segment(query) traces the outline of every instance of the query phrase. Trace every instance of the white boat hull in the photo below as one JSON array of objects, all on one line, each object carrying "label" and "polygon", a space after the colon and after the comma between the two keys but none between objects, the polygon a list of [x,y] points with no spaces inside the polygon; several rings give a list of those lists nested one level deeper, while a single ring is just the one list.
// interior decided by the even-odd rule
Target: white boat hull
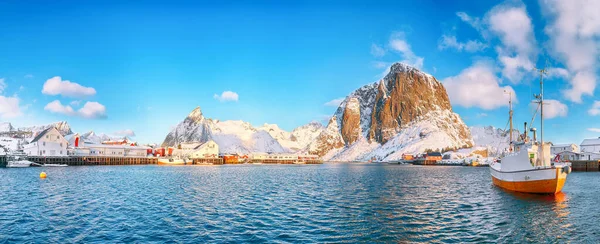
[{"label": "white boat hull", "polygon": [[30,167],[32,163],[32,162],[24,160],[20,160],[18,161],[9,161],[6,166],[8,168],[21,168]]}]

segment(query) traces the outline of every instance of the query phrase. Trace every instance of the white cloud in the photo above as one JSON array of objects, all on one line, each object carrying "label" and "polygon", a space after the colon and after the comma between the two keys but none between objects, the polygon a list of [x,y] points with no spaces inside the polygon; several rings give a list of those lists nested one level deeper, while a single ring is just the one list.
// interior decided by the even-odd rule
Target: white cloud
[{"label": "white cloud", "polygon": [[468,40],[466,43],[462,42],[458,42],[456,36],[443,35],[439,41],[438,45],[438,49],[442,50],[447,49],[456,49],[457,51],[461,51],[474,52],[481,51],[487,48],[487,44],[484,43],[476,40]]},{"label": "white cloud", "polygon": [[34,76],[31,74],[26,74],[24,77],[24,78],[29,79],[33,78]]},{"label": "white cloud", "polygon": [[92,96],[96,94],[96,90],[91,87],[85,87],[77,83],[72,82],[67,80],[62,80],[60,76],[56,76],[49,79],[44,83],[42,93],[49,95],[61,95],[64,97],[69,97],[78,98]]},{"label": "white cloud", "polygon": [[600,132],[600,128],[589,128],[586,130],[593,132]]},{"label": "white cloud", "polygon": [[596,86],[597,76],[596,72],[598,65],[598,57],[600,54],[600,16],[597,12],[600,7],[600,1],[578,0],[563,1],[559,0],[541,0],[540,4],[543,8],[543,12],[549,19],[545,32],[549,36],[551,48],[549,49],[551,53],[565,64],[571,75],[569,82],[571,87],[563,91],[564,96],[569,100],[581,104],[583,95],[593,96]]},{"label": "white cloud", "polygon": [[373,67],[378,68],[376,69],[381,69],[389,67],[390,65],[389,63],[381,61],[376,61],[372,62]]},{"label": "white cloud", "polygon": [[459,75],[446,78],[442,82],[446,89],[451,103],[468,108],[473,107],[478,107],[487,110],[508,106],[509,95],[505,93],[511,93],[513,97],[513,102],[517,102],[516,95],[512,87],[508,86],[501,87],[499,79],[495,76],[494,68],[491,64],[481,61],[462,71]]},{"label": "white cloud", "polygon": [[64,105],[58,100],[54,100],[46,105],[43,110],[49,111],[53,113],[63,114],[69,116],[77,116],[88,119],[101,119],[106,118],[106,110],[105,106],[97,102],[86,102],[84,106],[80,109],[76,111],[69,105]]},{"label": "white cloud", "polygon": [[343,97],[341,98],[334,99],[330,101],[325,103],[324,105],[326,106],[337,107],[343,102],[345,98]]},{"label": "white cloud", "polygon": [[511,6],[502,4],[495,7],[486,14],[486,22],[489,26],[489,29],[501,39],[502,46],[497,47],[498,58],[503,65],[502,75],[513,83],[519,83],[527,74],[531,74],[534,70],[534,60],[536,49],[536,41],[533,32],[533,25],[524,5],[518,6]]},{"label": "white cloud", "polygon": [[376,44],[372,44],[371,47],[371,54],[375,57],[382,57],[384,56],[386,52],[384,48]]},{"label": "white cloud", "polygon": [[479,113],[479,115],[478,113],[476,117],[481,118],[482,117],[486,117],[489,115],[486,113]]},{"label": "white cloud", "polygon": [[401,62],[405,63],[419,69],[422,69],[424,58],[415,55],[407,41],[405,40],[405,36],[403,32],[399,32],[393,34],[389,42],[389,46],[394,50],[398,52],[402,55],[403,60]]},{"label": "white cloud", "polygon": [[0,78],[0,93],[1,95],[7,86],[5,82],[5,79],[4,78]]},{"label": "white cloud", "polygon": [[14,96],[15,97],[10,97],[0,96],[0,118],[6,119],[10,118],[14,118],[22,115],[21,109],[20,109],[19,105],[20,101],[18,97]]},{"label": "white cloud", "polygon": [[78,110],[78,114],[82,117],[88,119],[102,119],[107,117],[106,113],[106,109],[105,106],[97,102],[86,102],[82,108]]},{"label": "white cloud", "polygon": [[81,102],[81,100],[75,100],[69,103],[71,104],[69,105],[74,106],[79,106]]},{"label": "white cloud", "polygon": [[457,12],[456,15],[464,22],[468,24],[478,31],[482,31],[483,28],[482,27],[481,21],[479,18],[470,16],[467,13],[463,12]]},{"label": "white cloud", "polygon": [[117,131],[113,133],[114,135],[125,136],[131,137],[135,137],[136,135],[134,131],[130,129],[124,129],[126,130]]},{"label": "white cloud", "polygon": [[568,70],[563,68],[549,68],[547,69],[548,73],[547,74],[548,78],[561,78],[568,79],[570,76],[570,74]]},{"label": "white cloud", "polygon": [[221,101],[222,102],[233,101],[237,102],[239,98],[238,94],[235,92],[229,91],[225,91],[220,95],[216,94],[215,93],[213,97],[217,100]]},{"label": "white cloud", "polygon": [[588,111],[588,114],[594,116],[600,115],[600,101],[594,101],[593,105],[592,106]]},{"label": "white cloud", "polygon": [[72,116],[76,115],[76,113],[71,106],[63,106],[59,100],[54,100],[46,105],[44,108],[44,110],[49,111],[53,113],[66,114],[64,115]]},{"label": "white cloud", "polygon": [[[564,104],[557,100],[550,99],[546,99],[545,101],[544,99],[544,118],[546,119],[550,119],[558,117],[566,117],[568,113],[568,109],[567,105]],[[531,103],[531,105],[530,105],[532,109],[537,109],[535,108],[539,105],[536,103]]]}]

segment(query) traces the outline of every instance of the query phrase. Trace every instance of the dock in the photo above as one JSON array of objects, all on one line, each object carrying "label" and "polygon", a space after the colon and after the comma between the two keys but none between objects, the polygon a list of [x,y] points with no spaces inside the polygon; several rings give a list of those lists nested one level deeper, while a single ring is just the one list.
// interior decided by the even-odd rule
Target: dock
[{"label": "dock", "polygon": [[0,168],[6,167],[7,162],[7,158],[6,155],[0,155]]},{"label": "dock", "polygon": [[600,161],[596,160],[579,160],[577,161],[571,161],[571,165],[572,171],[577,172],[591,172],[600,171]]}]

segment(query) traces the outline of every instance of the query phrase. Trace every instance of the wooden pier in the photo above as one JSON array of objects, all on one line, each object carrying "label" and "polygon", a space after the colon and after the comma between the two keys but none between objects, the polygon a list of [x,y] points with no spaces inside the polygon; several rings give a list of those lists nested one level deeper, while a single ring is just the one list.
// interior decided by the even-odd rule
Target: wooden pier
[{"label": "wooden pier", "polygon": [[414,165],[437,165],[440,160],[415,160],[411,163]]},{"label": "wooden pier", "polygon": [[97,156],[80,156],[58,157],[51,157],[29,156],[28,159],[29,161],[40,164],[66,164],[70,166],[82,166],[105,165],[141,165],[158,164],[158,158],[138,157],[119,157]]},{"label": "wooden pier", "polygon": [[600,171],[600,164],[598,160],[582,160],[580,161],[571,161],[571,165],[572,171],[583,172],[589,172]]},{"label": "wooden pier", "polygon": [[223,159],[221,158],[210,158],[202,159],[196,158],[198,159],[192,159],[192,164],[195,165],[222,165],[223,163]]},{"label": "wooden pier", "polygon": [[0,155],[0,168],[5,167],[6,167],[7,163],[7,159],[6,155]]}]

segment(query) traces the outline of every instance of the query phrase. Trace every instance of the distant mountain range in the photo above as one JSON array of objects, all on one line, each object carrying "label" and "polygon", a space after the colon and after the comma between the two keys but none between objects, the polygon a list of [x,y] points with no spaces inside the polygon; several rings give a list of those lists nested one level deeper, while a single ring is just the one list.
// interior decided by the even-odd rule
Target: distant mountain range
[{"label": "distant mountain range", "polygon": [[50,123],[52,124],[38,126],[22,127],[17,128],[13,127],[11,123],[5,122],[0,123],[0,133],[13,132],[19,131],[24,132],[28,132],[37,133],[49,128],[54,127],[64,136],[68,135],[73,133],[69,124],[65,121],[59,121],[61,122]]},{"label": "distant mountain range", "polygon": [[402,154],[422,152],[427,149],[438,150],[473,147],[474,143],[469,129],[463,122],[459,115],[453,112],[444,86],[432,76],[404,64],[398,63],[391,66],[390,71],[381,81],[364,86],[348,95],[331,118],[327,126],[323,127],[320,123],[311,123],[297,128],[290,132],[280,129],[277,125],[267,124],[257,128],[244,121],[221,121],[205,118],[199,108],[195,109],[166,136],[162,146],[173,146],[183,142],[202,142],[213,139],[218,143],[222,153],[276,152],[306,152],[320,155],[326,160],[350,161],[375,159],[380,160],[395,160],[401,158]]},{"label": "distant mountain range", "polygon": [[205,142],[209,140],[214,140],[219,146],[221,153],[233,153],[244,154],[256,152],[266,152],[279,153],[300,151],[308,145],[321,131],[323,127],[320,123],[311,123],[297,128],[291,132],[284,131],[274,124],[266,124],[257,128],[252,126],[250,123],[241,121],[222,121],[205,118],[199,106],[197,107],[166,136],[162,146],[175,146],[181,143],[188,142]]}]

